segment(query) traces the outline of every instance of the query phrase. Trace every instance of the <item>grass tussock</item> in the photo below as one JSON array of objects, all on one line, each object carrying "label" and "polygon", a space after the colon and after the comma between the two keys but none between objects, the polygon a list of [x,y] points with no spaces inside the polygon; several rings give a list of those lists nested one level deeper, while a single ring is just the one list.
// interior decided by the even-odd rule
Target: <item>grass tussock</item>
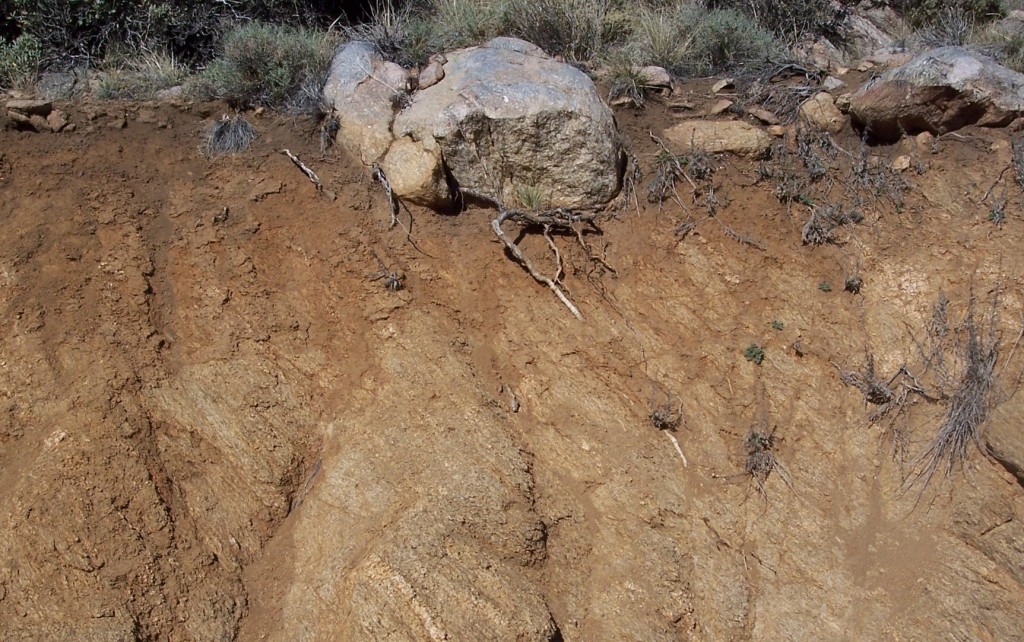
[{"label": "grass tussock", "polygon": [[310,111],[318,107],[320,90],[324,83],[337,43],[337,35],[304,28],[251,22],[233,29],[226,34],[221,54],[191,81],[190,94],[201,99],[223,98],[236,107],[266,106],[294,111]]},{"label": "grass tussock", "polygon": [[[381,0],[372,7],[369,21],[346,28],[345,35],[347,39],[367,41],[375,45],[387,59],[408,67],[425,64],[431,55],[446,48],[445,34],[452,33],[433,20],[441,14],[434,14],[408,4],[397,5],[389,0]],[[464,21],[451,26],[456,32],[466,27],[466,23],[476,20],[479,16],[477,5],[469,0],[451,0],[444,5],[450,5],[447,16]],[[439,0],[435,4],[442,5]]]},{"label": "grass tussock", "polygon": [[258,136],[258,132],[253,125],[240,115],[232,117],[226,115],[220,120],[211,126],[204,141],[203,150],[208,157],[215,157],[239,152],[247,149]]},{"label": "grass tussock", "polygon": [[1006,21],[994,24],[987,28],[978,32],[974,39],[974,45],[1007,67],[1024,74],[1024,23],[1012,21]]},{"label": "grass tussock", "polygon": [[480,44],[497,35],[502,29],[504,7],[501,3],[490,0],[432,0],[429,4],[429,21],[436,39],[436,46],[441,49],[450,50]]},{"label": "grass tussock", "polygon": [[846,21],[849,15],[849,7],[831,0],[704,0],[704,6],[713,9],[728,9],[743,13],[755,20],[763,27],[785,41],[790,43],[807,38],[814,39],[823,36],[840,45],[846,37]]},{"label": "grass tussock", "polygon": [[652,88],[649,84],[649,80],[640,67],[635,66],[628,57],[617,53],[609,62],[605,78],[609,88],[608,93],[608,101],[613,104],[623,102],[641,108],[645,103],[648,93]]},{"label": "grass tussock", "polygon": [[101,73],[94,91],[96,97],[102,99],[146,100],[153,99],[157,92],[179,85],[187,78],[187,71],[172,55],[158,52],[144,52],[138,55],[126,58],[127,62],[123,65]]},{"label": "grass tussock", "polygon": [[667,8],[644,9],[638,14],[630,42],[624,46],[636,65],[658,65],[678,76],[702,76],[728,71],[760,69],[770,64],[771,59],[784,56],[785,48],[772,33],[744,14],[731,10],[705,9],[699,6],[681,3]]},{"label": "grass tussock", "polygon": [[943,20],[944,15],[951,10],[964,15],[966,19],[975,24],[988,21],[1002,16],[1005,11],[999,0],[890,0],[890,6],[899,14],[913,27],[917,29],[927,29],[932,27]]},{"label": "grass tussock", "polygon": [[505,0],[503,26],[508,35],[516,36],[537,45],[551,55],[559,56],[570,62],[580,63],[590,61],[602,52],[604,18],[610,6],[610,0]]}]

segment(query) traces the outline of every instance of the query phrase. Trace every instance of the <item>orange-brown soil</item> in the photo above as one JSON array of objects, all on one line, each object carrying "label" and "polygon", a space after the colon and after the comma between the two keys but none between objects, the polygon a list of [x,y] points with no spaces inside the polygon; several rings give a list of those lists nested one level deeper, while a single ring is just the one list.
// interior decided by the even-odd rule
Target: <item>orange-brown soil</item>
[{"label": "orange-brown soil", "polygon": [[[868,150],[883,162],[908,153],[924,172],[909,169],[903,207],[874,206],[830,246],[801,244],[807,206],[781,204],[753,162],[728,157],[714,179],[719,211],[681,240],[672,229],[702,212],[684,181],[678,187],[684,204],[649,205],[644,198],[658,148],[651,138],[675,118],[662,105],[617,116],[646,174],[637,200],[586,238],[615,273],[588,260],[573,237],[555,236],[566,266],[565,286],[585,317],[582,323],[502,252],[483,208],[446,216],[418,210],[392,230],[381,189],[339,151],[322,154],[312,121],[266,114],[252,118],[261,135],[250,151],[209,161],[197,150],[204,128],[222,113],[217,105],[195,106],[68,105],[77,131],[50,135],[0,131],[0,638],[7,640],[325,640],[329,639],[800,640],[1007,640],[1024,638],[1024,491],[1010,473],[975,449],[966,472],[904,490],[904,475],[940,420],[946,403],[913,396],[900,424],[909,436],[907,462],[893,457],[887,420],[870,425],[863,395],[840,381],[836,367],[858,369],[870,352],[885,379],[904,364],[920,374],[920,345],[940,291],[958,320],[972,291],[983,311],[1001,284],[999,391],[1008,397],[1021,364],[1009,356],[1022,311],[1024,224],[1020,190],[1006,175],[1007,222],[993,226],[984,196],[1010,158],[1007,130],[970,129],[919,150],[912,141]],[[780,465],[759,488],[744,472],[744,441],[751,426],[774,432]],[[671,397],[683,410],[676,438],[687,461],[649,420],[652,407]],[[520,244],[542,270],[555,271],[544,236],[524,232]],[[319,193],[280,151],[287,147],[314,168],[336,200]],[[403,272],[405,288],[394,293],[373,277],[383,268]],[[843,291],[844,278],[859,268],[864,287],[858,295]],[[766,351],[760,367],[743,358],[752,342]],[[763,247],[737,242],[719,222]],[[854,137],[839,137],[842,148],[858,154]]]}]

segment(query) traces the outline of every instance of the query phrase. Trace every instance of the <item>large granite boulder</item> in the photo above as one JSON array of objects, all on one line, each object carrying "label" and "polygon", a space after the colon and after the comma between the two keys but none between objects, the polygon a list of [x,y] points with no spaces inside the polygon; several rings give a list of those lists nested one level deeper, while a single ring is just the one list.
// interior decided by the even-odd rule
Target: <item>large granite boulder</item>
[{"label": "large granite boulder", "polygon": [[[439,81],[408,96],[405,85],[398,87],[395,79],[382,83],[383,74],[372,70],[388,68],[377,51],[365,43],[350,43],[337,54],[324,94],[338,112],[341,125],[338,138],[356,150],[365,164],[383,163],[396,196],[427,205],[445,205],[450,199],[448,184],[439,177],[449,178],[460,187],[478,191],[511,204],[523,188],[542,194],[546,206],[577,207],[607,203],[618,193],[624,157],[613,115],[586,74],[545,54],[540,48],[516,38],[497,38],[483,45],[448,53]],[[404,176],[404,158],[414,158],[414,176]],[[434,172],[423,163],[434,156],[441,165]],[[395,140],[402,142],[394,155],[389,150]]]}]

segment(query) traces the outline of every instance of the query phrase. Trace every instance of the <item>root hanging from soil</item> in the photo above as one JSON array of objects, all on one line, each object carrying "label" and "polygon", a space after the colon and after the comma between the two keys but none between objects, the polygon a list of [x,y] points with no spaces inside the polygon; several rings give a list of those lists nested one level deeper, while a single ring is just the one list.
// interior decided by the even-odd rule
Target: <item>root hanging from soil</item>
[{"label": "root hanging from soil", "polygon": [[[502,202],[495,198],[474,190],[463,188],[462,192],[467,195],[493,204],[499,208],[499,214],[491,223],[492,230],[511,255],[537,282],[547,286],[577,319],[583,320],[582,312],[570,298],[562,282],[565,272],[561,254],[552,237],[552,231],[572,233],[582,247],[590,261],[603,265],[613,273],[616,273],[602,258],[597,256],[583,238],[583,226],[588,226],[597,231],[601,231],[597,225],[598,211],[578,212],[563,208],[558,208],[537,212],[506,208]],[[525,227],[540,228],[545,239],[555,258],[556,270],[554,278],[546,276],[537,270],[529,259],[503,229],[503,225],[510,221]]]}]

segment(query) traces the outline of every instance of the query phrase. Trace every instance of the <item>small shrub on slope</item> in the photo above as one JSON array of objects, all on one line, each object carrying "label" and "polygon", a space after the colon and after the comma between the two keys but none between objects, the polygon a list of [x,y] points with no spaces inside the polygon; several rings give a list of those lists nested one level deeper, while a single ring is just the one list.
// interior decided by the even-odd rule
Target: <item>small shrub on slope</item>
[{"label": "small shrub on slope", "polygon": [[[262,106],[308,110],[310,98],[314,98],[324,83],[337,42],[333,35],[304,28],[264,24],[252,21],[226,33],[222,53],[192,82],[191,93],[196,97],[205,99],[222,98],[237,107]],[[317,91],[310,92],[309,87],[314,87]]]}]

